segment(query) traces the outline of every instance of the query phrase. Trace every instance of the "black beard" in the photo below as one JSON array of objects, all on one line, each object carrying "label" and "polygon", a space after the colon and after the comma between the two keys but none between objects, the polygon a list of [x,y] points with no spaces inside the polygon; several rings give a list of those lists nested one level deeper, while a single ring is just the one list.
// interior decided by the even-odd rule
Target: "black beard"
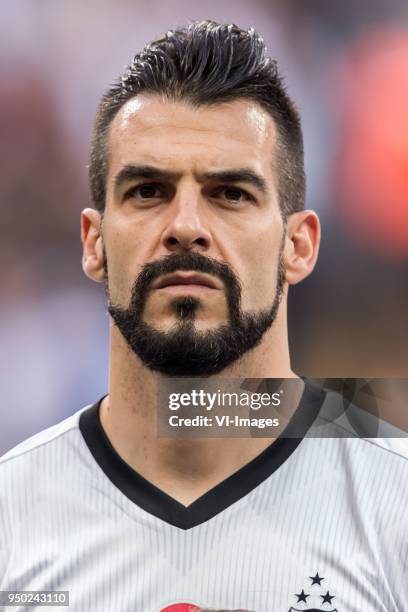
[{"label": "black beard", "polygon": [[[140,273],[132,289],[129,307],[125,308],[112,304],[109,298],[108,310],[113,320],[131,349],[149,369],[169,376],[188,377],[199,376],[203,377],[217,374],[236,361],[245,353],[259,344],[264,334],[272,325],[276,317],[282,295],[285,277],[282,253],[283,241],[279,254],[278,277],[274,300],[270,308],[256,313],[244,313],[241,309],[241,286],[239,280],[228,265],[196,252],[174,253],[160,260],[146,264]],[[216,276],[224,282],[230,323],[212,330],[198,331],[195,326],[195,315],[201,304],[200,298],[191,296],[175,297],[171,302],[177,318],[175,325],[168,331],[164,332],[154,328],[144,322],[143,317],[146,302],[152,281],[164,274],[174,273],[181,270],[206,273]],[[105,269],[107,274],[107,265],[105,257]]]}]

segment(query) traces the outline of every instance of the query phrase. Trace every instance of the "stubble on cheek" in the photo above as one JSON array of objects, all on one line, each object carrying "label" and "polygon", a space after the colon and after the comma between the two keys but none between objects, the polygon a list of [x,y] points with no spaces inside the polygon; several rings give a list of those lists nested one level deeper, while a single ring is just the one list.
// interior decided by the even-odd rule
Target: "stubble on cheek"
[{"label": "stubble on cheek", "polygon": [[132,282],[128,281],[120,269],[116,271],[113,268],[113,266],[109,266],[109,272],[107,285],[109,298],[110,303],[125,309],[129,308],[131,300],[132,288]]}]

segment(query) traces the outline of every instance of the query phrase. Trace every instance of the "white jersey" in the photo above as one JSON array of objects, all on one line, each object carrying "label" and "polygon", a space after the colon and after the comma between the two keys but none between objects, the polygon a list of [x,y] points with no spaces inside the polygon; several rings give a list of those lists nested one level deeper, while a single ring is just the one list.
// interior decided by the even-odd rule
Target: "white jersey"
[{"label": "white jersey", "polygon": [[[70,592],[70,610],[81,612],[184,612],[202,609],[228,610],[239,609],[261,612],[317,611],[358,612],[408,612],[408,457],[371,439],[342,437],[341,425],[332,425],[341,437],[315,438],[310,435],[319,419],[321,432],[325,422],[324,409],[338,394],[322,392],[308,383],[293,420],[304,427],[304,439],[280,437],[259,456],[186,508],[133,471],[112,448],[101,426],[98,413],[99,404],[84,408],[63,422],[31,438],[5,455],[0,462],[0,590],[54,590]],[[41,609],[16,606],[9,610]]]}]

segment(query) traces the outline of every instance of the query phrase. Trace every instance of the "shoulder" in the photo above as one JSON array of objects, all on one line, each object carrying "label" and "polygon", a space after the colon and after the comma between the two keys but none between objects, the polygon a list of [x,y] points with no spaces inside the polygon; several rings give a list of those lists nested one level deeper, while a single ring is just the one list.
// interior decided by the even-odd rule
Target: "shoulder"
[{"label": "shoulder", "polygon": [[[322,469],[326,470],[330,478],[343,479],[346,487],[364,503],[371,507],[371,515],[376,507],[382,513],[395,499],[396,507],[402,508],[408,506],[408,434],[380,417],[376,414],[349,402],[336,392],[329,391],[318,415],[307,435],[308,441],[305,447],[310,453],[318,453]],[[377,494],[382,491],[381,500]]]},{"label": "shoulder", "polygon": [[79,419],[82,412],[91,406],[85,406],[69,417],[59,423],[44,430],[32,436],[19,444],[4,454],[0,459],[0,482],[5,478],[9,477],[20,480],[23,475],[32,474],[41,468],[42,460],[47,460],[62,454],[80,440],[81,436],[79,429]]},{"label": "shoulder", "polygon": [[402,462],[408,471],[408,437],[391,437],[389,438],[383,438],[365,439],[366,442],[373,445],[377,450],[380,455],[391,455],[396,458],[397,461]]},{"label": "shoulder", "polygon": [[59,423],[29,438],[15,447],[0,458],[0,528],[4,533],[11,532],[16,526],[32,520],[33,516],[40,517],[56,504],[67,504],[76,488],[87,479],[94,475],[92,471],[93,461],[79,427],[80,415],[91,406],[86,406]]},{"label": "shoulder", "polygon": [[49,520],[50,514],[57,506],[66,507],[75,485],[89,459],[86,446],[79,428],[79,419],[86,406],[59,423],[29,438],[12,449],[0,458],[0,582],[9,558],[9,550],[12,540],[41,522]]},{"label": "shoulder", "polygon": [[376,456],[379,461],[397,461],[408,468],[408,432],[392,423],[391,419],[387,420],[383,417],[388,413],[379,410],[375,405],[358,405],[337,392],[331,391],[326,391],[326,395],[317,417],[309,431],[308,437],[344,439],[358,441],[357,445],[353,443],[353,448],[359,447],[364,448],[366,452]]}]

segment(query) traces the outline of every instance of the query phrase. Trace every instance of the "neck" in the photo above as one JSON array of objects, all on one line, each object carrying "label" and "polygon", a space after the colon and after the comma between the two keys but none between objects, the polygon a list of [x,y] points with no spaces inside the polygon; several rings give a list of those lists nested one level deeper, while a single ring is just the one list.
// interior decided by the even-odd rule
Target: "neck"
[{"label": "neck", "polygon": [[[115,449],[128,464],[145,478],[183,504],[188,505],[207,491],[249,462],[273,442],[274,438],[170,438],[158,437],[156,404],[159,387],[165,382],[165,377],[147,369],[129,348],[117,328],[111,324],[111,352],[109,386],[109,394],[101,404],[100,415],[103,428]],[[262,343],[243,357],[239,362],[224,370],[216,379],[279,378],[296,378],[299,384],[290,386],[290,396],[286,396],[286,417],[290,417],[298,405],[303,389],[303,384],[291,369],[290,364],[287,334],[277,334],[276,329],[287,327],[276,321],[273,327],[265,336]]]}]

